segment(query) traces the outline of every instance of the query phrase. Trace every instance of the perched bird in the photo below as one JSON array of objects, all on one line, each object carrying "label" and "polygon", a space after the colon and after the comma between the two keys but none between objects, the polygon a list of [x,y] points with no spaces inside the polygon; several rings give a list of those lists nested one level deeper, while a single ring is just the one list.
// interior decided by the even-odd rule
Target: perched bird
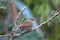
[{"label": "perched bird", "polygon": [[20,28],[22,28],[24,30],[31,31],[34,23],[34,19],[32,18],[29,19],[23,22],[20,26]]}]

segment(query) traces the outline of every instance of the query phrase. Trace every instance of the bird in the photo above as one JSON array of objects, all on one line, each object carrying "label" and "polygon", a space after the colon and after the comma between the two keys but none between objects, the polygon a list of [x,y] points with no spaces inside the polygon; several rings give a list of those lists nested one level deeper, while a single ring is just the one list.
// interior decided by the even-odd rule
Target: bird
[{"label": "bird", "polygon": [[33,27],[34,21],[34,20],[35,19],[31,18],[27,20],[26,20],[20,25],[18,26],[24,30],[31,31]]}]

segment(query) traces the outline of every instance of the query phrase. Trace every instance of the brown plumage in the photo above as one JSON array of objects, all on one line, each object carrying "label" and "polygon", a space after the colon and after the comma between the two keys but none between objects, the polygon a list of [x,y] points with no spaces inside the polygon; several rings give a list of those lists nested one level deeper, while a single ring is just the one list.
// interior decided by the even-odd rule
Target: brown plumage
[{"label": "brown plumage", "polygon": [[20,28],[23,28],[21,29],[26,30],[31,31],[33,26],[34,20],[35,19],[31,18],[30,19],[23,22],[20,26]]}]

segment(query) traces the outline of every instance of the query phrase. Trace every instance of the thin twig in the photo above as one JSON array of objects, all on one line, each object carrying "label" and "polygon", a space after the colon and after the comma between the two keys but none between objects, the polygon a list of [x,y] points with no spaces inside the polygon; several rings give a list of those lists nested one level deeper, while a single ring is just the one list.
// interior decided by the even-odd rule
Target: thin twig
[{"label": "thin twig", "polygon": [[56,13],[50,18],[46,21],[37,26],[37,27],[31,29],[34,30],[35,30],[39,28],[45,24],[49,23],[50,22],[56,17],[59,15],[60,15],[60,11]]},{"label": "thin twig", "polygon": [[[16,27],[17,29],[16,23],[15,21],[14,26],[12,29],[11,36],[10,34],[10,39],[8,40],[12,40],[12,39],[15,33]],[[25,10],[26,6],[24,6],[20,11],[17,16],[15,20],[17,21],[17,20],[22,12]],[[13,34],[13,35],[12,36],[12,34]]]},{"label": "thin twig", "polygon": [[[38,27],[32,28],[32,31],[35,30],[36,30],[42,26],[50,22],[56,17],[60,14],[60,11],[55,14],[50,18],[46,21],[37,26]],[[21,36],[22,34],[26,34],[26,30],[25,32],[22,33],[22,32],[18,34],[15,34],[14,38],[16,36]]]},{"label": "thin twig", "polygon": [[27,33],[29,31],[25,30],[20,33],[14,35],[14,37],[21,36]]},{"label": "thin twig", "polygon": [[22,15],[22,13],[26,8],[26,6],[24,6],[20,11],[17,16],[16,19],[16,21],[19,17],[21,13]]},{"label": "thin twig", "polygon": [[0,37],[6,36],[10,36],[10,34],[6,34],[4,35],[0,35]]},{"label": "thin twig", "polygon": [[[35,30],[36,30],[42,26],[50,22],[56,17],[59,15],[60,15],[60,11],[55,14],[50,18],[46,21],[37,26],[38,27],[32,28],[32,31]],[[22,32],[14,35],[14,37],[17,36],[21,36],[22,34],[26,34],[26,31],[22,31]],[[10,36],[10,34],[6,34],[8,35],[4,35],[0,36],[0,37],[5,36]]]}]

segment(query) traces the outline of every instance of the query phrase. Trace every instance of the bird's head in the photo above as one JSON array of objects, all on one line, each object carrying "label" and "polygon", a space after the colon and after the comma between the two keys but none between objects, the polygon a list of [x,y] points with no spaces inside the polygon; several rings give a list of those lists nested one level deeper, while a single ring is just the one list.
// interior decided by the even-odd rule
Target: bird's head
[{"label": "bird's head", "polygon": [[30,19],[34,24],[34,18],[30,18]]}]

